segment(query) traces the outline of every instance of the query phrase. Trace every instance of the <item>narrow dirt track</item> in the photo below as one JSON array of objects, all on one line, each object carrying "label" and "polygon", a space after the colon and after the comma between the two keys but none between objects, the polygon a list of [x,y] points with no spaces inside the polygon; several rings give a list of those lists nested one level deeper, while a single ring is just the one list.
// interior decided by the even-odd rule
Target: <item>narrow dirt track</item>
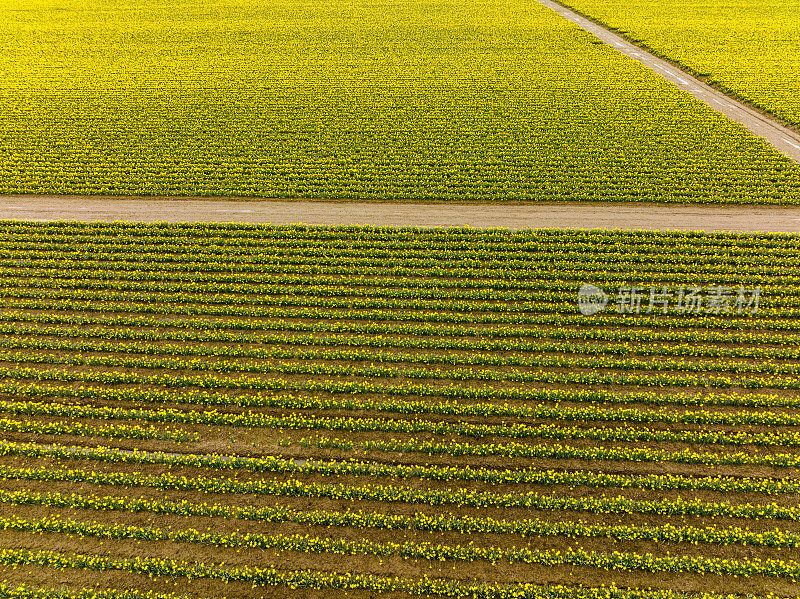
[{"label": "narrow dirt track", "polygon": [[480,228],[494,227],[511,229],[532,228],[582,228],[667,230],[800,232],[800,207],[740,206],[587,203],[518,205],[477,205],[260,200],[223,200],[188,198],[157,198],[0,196],[0,219],[51,221],[55,220],[153,222],[240,222],[280,224],[301,223],[322,225],[361,224],[380,226],[450,227],[465,226]]},{"label": "narrow dirt track", "polygon": [[667,80],[724,115],[731,120],[742,125],[755,135],[764,139],[780,152],[796,162],[800,163],[800,135],[776,122],[766,115],[743,104],[682,71],[669,62],[651,54],[610,30],[551,0],[536,0],[541,4],[551,9],[620,52],[636,60]]}]

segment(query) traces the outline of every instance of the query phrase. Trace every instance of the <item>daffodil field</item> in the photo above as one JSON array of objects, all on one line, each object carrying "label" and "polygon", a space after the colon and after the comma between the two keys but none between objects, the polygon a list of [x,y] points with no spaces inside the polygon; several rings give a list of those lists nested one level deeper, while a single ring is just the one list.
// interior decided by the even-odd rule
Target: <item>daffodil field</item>
[{"label": "daffodil field", "polygon": [[[800,204],[800,166],[725,117],[534,0],[452,1],[438,0],[382,0],[375,2],[300,0],[219,0],[173,3],[151,0],[4,0],[0,12],[0,194],[45,194],[248,197],[470,202],[603,201]],[[789,80],[792,55],[774,64],[770,54],[757,81]],[[787,102],[790,113],[798,88],[789,84],[769,107]],[[755,29],[753,43],[762,49],[760,29]]]},{"label": "daffodil field", "polygon": [[800,3],[777,0],[737,0],[726,2],[712,2],[697,0],[562,0],[561,3],[616,29],[659,55],[672,60],[731,94],[775,115],[796,126],[800,126]]},{"label": "daffodil field", "polygon": [[[581,230],[437,229],[200,224],[46,223],[2,221],[0,227],[0,598],[173,599],[180,597],[445,597],[491,599],[667,599],[796,597],[800,570],[800,238],[792,235]],[[607,294],[601,309],[589,314],[579,296],[587,284]]]}]

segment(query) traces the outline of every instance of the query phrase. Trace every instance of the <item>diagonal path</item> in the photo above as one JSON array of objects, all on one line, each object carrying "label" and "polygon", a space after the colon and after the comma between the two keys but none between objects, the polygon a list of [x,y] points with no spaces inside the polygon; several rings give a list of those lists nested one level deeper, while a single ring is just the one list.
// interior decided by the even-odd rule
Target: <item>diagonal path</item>
[{"label": "diagonal path", "polygon": [[800,135],[772,120],[763,114],[714,89],[662,59],[645,51],[614,32],[551,0],[536,0],[541,4],[551,9],[620,52],[636,60],[652,70],[662,77],[724,115],[731,120],[742,125],[755,135],[764,139],[780,152],[794,161],[800,163]]}]

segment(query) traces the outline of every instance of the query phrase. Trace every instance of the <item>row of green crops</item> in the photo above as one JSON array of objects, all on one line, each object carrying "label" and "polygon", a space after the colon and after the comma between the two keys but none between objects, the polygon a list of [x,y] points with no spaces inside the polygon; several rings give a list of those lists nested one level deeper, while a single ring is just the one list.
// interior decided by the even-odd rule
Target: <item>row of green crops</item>
[{"label": "row of green crops", "polygon": [[[180,371],[208,371],[222,373],[272,374],[299,374],[321,376],[342,376],[372,378],[398,378],[432,380],[489,381],[524,383],[562,383],[575,384],[614,383],[619,385],[691,387],[695,386],[721,388],[733,387],[750,388],[800,389],[800,381],[795,377],[764,377],[734,378],[716,375],[700,376],[676,374],[636,374],[581,372],[560,373],[547,370],[528,371],[461,368],[446,369],[402,368],[372,364],[365,366],[317,363],[308,363],[303,361],[249,362],[218,360],[211,362],[201,359],[106,356],[68,356],[27,352],[0,352],[0,361],[17,364],[24,363],[39,364],[137,368],[146,370],[161,369]],[[582,358],[534,358],[523,366],[580,369],[610,369],[655,371],[668,370],[699,372],[748,372],[797,375],[800,371],[797,365],[735,363],[717,362],[713,363],[665,361],[643,361]],[[297,356],[306,359],[335,359],[350,361],[349,357],[341,354],[337,356]],[[241,377],[236,380],[242,388],[253,388],[251,378]],[[16,372],[3,372],[3,377],[20,378]],[[228,388],[231,383],[220,380],[215,386]],[[112,382],[109,373],[105,382]],[[172,383],[179,386],[192,383]],[[196,383],[201,387],[208,387],[203,383]],[[94,380],[88,376],[82,380]]]},{"label": "row of green crops", "polygon": [[[0,411],[12,414],[63,416],[75,418],[110,419],[240,427],[305,430],[314,429],[360,432],[399,432],[413,434],[460,435],[474,437],[488,437],[564,439],[589,439],[599,441],[623,441],[721,444],[797,447],[799,433],[740,433],[680,431],[676,432],[614,427],[607,428],[560,427],[552,425],[529,426],[524,424],[504,425],[476,425],[416,420],[412,421],[343,417],[335,418],[303,415],[273,416],[250,412],[227,414],[214,411],[188,412],[173,410],[128,410],[110,407],[96,408],[49,403],[25,402],[0,402]],[[795,468],[800,457],[793,454],[753,455],[745,452],[727,453],[698,452],[688,449],[680,451],[665,451],[649,447],[638,448],[622,447],[615,448],[601,447],[581,448],[554,443],[538,444],[505,443],[486,445],[413,441],[405,442],[393,440],[365,442],[362,446],[365,450],[416,452],[430,454],[441,453],[453,455],[501,455],[509,457],[524,457],[621,460],[625,461],[672,462],[737,465],[754,464]],[[154,428],[116,426],[102,428],[50,423],[40,431],[45,434],[80,434],[81,429],[98,435],[132,438],[168,438],[176,440],[186,440],[193,437],[179,431],[161,432]],[[25,425],[7,422],[4,431],[25,430]]]},{"label": "row of green crops", "polygon": [[[517,337],[622,341],[632,340],[639,341],[758,342],[791,345],[799,336],[765,333],[760,330],[797,331],[800,325],[796,320],[770,319],[743,319],[706,316],[699,318],[660,318],[652,316],[605,316],[589,322],[582,316],[553,314],[506,317],[437,313],[376,311],[349,312],[312,309],[262,309],[226,308],[221,306],[172,304],[165,306],[137,303],[20,300],[6,299],[5,304],[20,320],[43,322],[130,324],[145,326],[175,325],[187,328],[311,331],[355,333],[389,333],[415,335],[447,335],[498,338]],[[584,329],[580,331],[555,329],[569,325],[670,328],[691,327],[696,330],[676,332],[672,331]],[[21,310],[54,310],[107,313],[103,316],[23,314]],[[214,315],[215,319],[169,319],[146,317],[141,314],[176,315]],[[506,326],[484,327],[430,323],[470,322],[494,324],[522,323],[533,327]],[[211,334],[219,335],[216,340],[238,340],[229,333],[214,330]],[[340,322],[303,322],[292,319],[333,319]],[[263,317],[271,320],[245,320],[244,316]],[[736,333],[702,329],[734,329]],[[159,333],[148,331],[145,335],[158,338]],[[104,334],[111,336],[117,332],[112,330]],[[7,311],[3,319],[12,318]],[[349,318],[363,322],[347,322]]]},{"label": "row of green crops", "polygon": [[188,517],[199,516],[229,518],[247,521],[278,523],[288,522],[319,527],[350,527],[380,530],[411,530],[441,532],[511,534],[525,538],[541,536],[563,536],[576,539],[582,537],[608,538],[621,541],[644,540],[679,543],[732,544],[760,547],[800,547],[800,534],[779,529],[757,532],[735,526],[726,528],[682,526],[667,524],[660,526],[642,526],[589,524],[581,520],[573,521],[550,522],[534,518],[511,520],[469,516],[432,515],[420,512],[410,516],[375,512],[318,510],[302,511],[281,507],[245,508],[216,503],[195,503],[184,500],[178,502],[125,497],[19,491],[8,492],[0,491],[0,501],[12,505],[28,505],[137,513],[147,512]]},{"label": "row of green crops", "polygon": [[[487,325],[535,325],[546,322],[553,323],[575,319],[572,315],[543,316],[539,312],[525,313],[521,307],[505,308],[501,314],[445,310],[424,312],[410,308],[406,311],[361,307],[347,311],[351,302],[328,299],[315,302],[301,298],[282,301],[287,304],[313,307],[284,308],[255,305],[238,296],[230,297],[221,296],[218,304],[214,302],[214,296],[186,296],[190,303],[175,301],[182,298],[168,294],[138,294],[129,296],[121,292],[91,292],[64,290],[46,290],[23,288],[8,291],[5,303],[8,308],[31,310],[55,310],[92,311],[116,313],[127,312],[164,315],[205,315],[221,317],[246,317],[268,319],[331,319],[420,322],[425,323],[465,323]],[[758,314],[768,318],[750,323],[744,319],[718,320],[712,311],[706,326],[713,328],[750,329],[754,326],[766,329],[800,331],[800,309],[787,308],[786,312],[778,308],[767,308]],[[646,315],[642,306],[642,315],[628,325],[647,326],[653,322],[652,317]],[[673,322],[664,322],[661,327],[679,326],[680,312]],[[611,318],[605,318],[594,324],[611,324]],[[551,310],[558,315],[557,308],[544,306],[544,311]],[[579,311],[573,304],[569,304],[569,312]],[[340,308],[334,311],[314,304]],[[384,307],[392,302],[375,301]],[[738,316],[723,310],[725,316]],[[116,297],[116,302],[95,300],[106,300]],[[788,318],[775,318],[782,315]]]},{"label": "row of green crops", "polygon": [[[560,585],[550,585],[546,587],[526,585],[516,589],[505,588],[493,589],[489,587],[446,585],[439,581],[427,579],[424,583],[406,590],[411,594],[418,595],[448,591],[455,597],[472,597],[476,599],[509,599],[525,597],[527,599],[729,599],[729,597],[712,593],[684,593],[666,590],[636,589],[621,589],[614,585],[595,587],[567,587]],[[32,586],[23,584],[15,586],[0,583],[0,598],[5,599],[184,599],[187,595],[177,595],[173,593],[159,593],[130,590],[122,591],[115,589],[102,590],[92,589],[71,590]],[[295,588],[292,581],[288,586]],[[754,595],[752,599],[760,599]],[[456,589],[462,592],[457,594]]]},{"label": "row of green crops", "polygon": [[[511,599],[515,598],[538,599],[729,599],[725,596],[711,593],[693,594],[665,590],[621,589],[614,585],[597,587],[566,587],[559,584],[545,587],[528,585],[515,589],[504,588],[494,589],[484,587],[447,585],[428,579],[425,583],[407,590],[413,595],[451,591],[454,597],[472,597],[476,599]],[[23,584],[14,586],[0,583],[0,598],[5,599],[185,599],[185,595],[168,594],[131,590],[121,591],[114,589],[103,590],[91,589],[72,590],[30,586]],[[459,589],[462,593],[456,594],[455,589]],[[752,599],[760,599],[754,595]]]},{"label": "row of green crops", "polygon": [[[651,514],[673,516],[724,517],[757,520],[761,519],[800,520],[800,508],[783,506],[776,503],[754,504],[740,504],[677,499],[637,500],[622,496],[597,498],[550,495],[533,492],[496,493],[455,487],[444,490],[429,489],[419,490],[411,487],[376,484],[352,485],[303,481],[298,479],[241,481],[224,477],[208,478],[200,476],[189,478],[168,473],[148,475],[144,474],[56,468],[44,469],[19,469],[0,466],[0,475],[4,478],[45,481],[69,481],[108,485],[139,486],[165,490],[188,490],[212,493],[254,494],[281,497],[330,498],[351,501],[372,501],[399,502],[424,505],[455,505],[479,508],[488,506],[542,510],[571,511],[599,514]],[[42,455],[71,459],[93,459],[105,462],[160,464],[201,467],[215,461],[194,455],[159,454],[105,450],[101,453],[55,445],[43,450],[5,443],[2,447],[4,455]],[[315,472],[325,474],[380,474],[381,466],[375,468],[356,462],[333,462],[301,465],[285,460],[259,464],[265,469],[294,473]],[[466,477],[441,469],[437,480],[452,482],[463,478],[472,479],[491,478],[468,472]],[[217,464],[222,467],[234,467],[231,459],[216,458]],[[540,477],[538,482],[547,484],[559,479],[557,475]],[[717,490],[725,490],[724,481],[717,485]],[[419,474],[424,474],[427,467],[418,467]],[[393,471],[389,468],[382,474],[391,475]]]},{"label": "row of green crops", "polygon": [[0,431],[7,433],[36,433],[42,435],[67,435],[93,437],[103,437],[150,440],[154,439],[180,441],[198,440],[199,435],[185,432],[180,430],[170,430],[149,426],[117,424],[96,426],[70,420],[56,421],[38,421],[3,418],[0,421]]},{"label": "row of green crops", "polygon": [[[587,324],[586,318],[540,318],[541,328],[517,328],[505,327],[487,328],[435,325],[339,322],[263,321],[236,319],[191,319],[157,318],[138,315],[105,315],[26,313],[19,310],[10,310],[0,314],[0,333],[15,336],[34,333],[43,336],[160,341],[182,341],[225,342],[237,344],[300,345],[327,345],[387,347],[403,347],[436,350],[532,351],[543,346],[542,340],[555,339],[618,342],[631,353],[641,348],[648,356],[661,349],[703,347],[699,344],[763,344],[767,347],[731,348],[725,345],[697,351],[717,352],[720,357],[726,354],[757,358],[770,357],[771,352],[787,352],[773,357],[791,359],[800,336],[788,334],[683,330],[679,331],[621,330],[586,328],[565,328],[571,324]],[[336,333],[335,337],[241,333],[240,330]],[[639,322],[634,318],[621,319],[607,324],[616,325],[630,325]],[[69,326],[33,327],[27,324],[31,322]],[[688,320],[683,324],[703,329],[703,324]],[[648,318],[646,324],[658,327],[658,320]],[[678,324],[660,321],[665,329]],[[711,325],[715,328],[727,325],[725,321]]]},{"label": "row of green crops", "polygon": [[[772,479],[716,476],[712,477],[693,477],[677,475],[622,475],[583,471],[560,471],[533,469],[510,471],[485,468],[434,466],[392,466],[367,462],[351,463],[332,461],[301,463],[290,460],[269,460],[225,456],[167,455],[150,452],[127,452],[102,448],[82,448],[54,445],[45,448],[37,445],[3,442],[0,455],[70,459],[92,459],[104,462],[159,464],[181,467],[193,467],[223,469],[239,468],[252,471],[286,473],[290,474],[317,473],[324,475],[378,476],[411,479],[417,478],[438,481],[478,481],[496,484],[515,484],[583,486],[590,487],[635,488],[658,490],[712,491],[726,493],[755,493],[771,495],[800,493],[800,484],[790,480],[779,478]],[[52,472],[42,475],[43,470],[32,469],[29,474],[22,475],[22,471],[3,468],[0,472],[11,478],[31,477],[36,480],[43,476],[48,480],[94,480],[73,472],[66,478]],[[110,478],[98,482],[106,485]]]},{"label": "row of green crops", "polygon": [[[332,418],[316,416],[259,416],[253,413],[213,414],[195,415],[177,410],[126,410],[111,406],[95,407],[64,405],[60,403],[1,401],[0,412],[16,414],[38,414],[86,418],[155,421],[171,421],[200,424],[223,424],[233,426],[302,429],[321,429],[419,433],[481,437],[568,439],[590,439],[600,441],[637,441],[651,443],[669,442],[677,443],[797,447],[800,443],[800,432],[792,431],[668,430],[616,425],[610,428],[589,426],[567,426],[550,423],[531,425],[522,423],[504,424],[457,423],[427,420],[417,417],[411,422],[400,419],[387,420],[372,418]],[[357,402],[318,402],[287,396],[264,401],[242,402],[238,404],[316,409],[371,408],[409,415],[422,411],[404,410],[402,404],[384,406]],[[99,398],[114,401],[126,400],[153,401],[158,395],[139,393],[94,393],[89,389],[68,393],[58,388],[37,386],[11,387],[0,385],[0,392],[13,392],[54,397]],[[515,412],[558,420],[595,420],[623,423],[632,420],[630,411],[623,411],[614,418],[614,412],[594,410],[583,411],[584,418],[576,416],[576,410],[543,408],[538,410],[528,408]],[[136,438],[158,438],[189,439],[182,433],[157,432],[152,428],[132,427],[124,425],[109,425],[105,434],[94,426],[95,434]],[[191,401],[192,395],[181,398],[164,394],[161,401],[218,404],[236,403],[223,395],[215,401]],[[681,422],[705,424],[709,423],[738,424],[735,420],[704,420],[695,413],[685,414]],[[428,406],[428,413],[457,414],[456,410]],[[651,418],[653,422],[675,422],[677,418]],[[474,409],[462,412],[469,414],[481,413]],[[646,421],[639,414],[635,420]],[[799,424],[788,420],[784,424]],[[485,409],[486,415],[493,413]]]},{"label": "row of green crops", "polygon": [[[629,343],[617,344],[580,343],[543,341],[496,344],[474,342],[460,343],[454,340],[431,340],[353,336],[324,337],[307,335],[286,335],[240,336],[237,340],[293,346],[261,348],[232,346],[162,343],[179,340],[190,341],[209,340],[205,334],[181,333],[174,331],[162,333],[118,331],[55,326],[45,327],[15,323],[10,325],[0,323],[0,347],[8,349],[27,349],[171,356],[192,356],[270,359],[292,358],[379,362],[463,365],[526,366],[548,365],[566,367],[571,365],[628,369],[752,372],[796,373],[798,366],[772,360],[800,359],[800,350],[793,347],[727,347],[691,344],[640,346]],[[514,354],[480,353],[444,353],[395,352],[360,348],[377,346],[413,349],[488,350],[527,352]],[[605,357],[632,354],[651,356],[673,356],[717,359],[701,361],[665,359],[658,360],[618,359]],[[88,339],[146,339],[163,342],[158,344],[94,341]],[[561,356],[541,356],[542,353],[599,356],[592,359]],[[348,346],[332,350],[305,349],[301,346]],[[759,358],[761,362],[734,360],[728,358]],[[0,314],[0,320],[9,319],[9,314]],[[230,335],[216,339],[230,341]],[[64,340],[65,336],[82,340]],[[42,338],[55,335],[58,339]]]},{"label": "row of green crops", "polygon": [[[575,590],[558,586],[541,588],[531,584],[506,585],[481,583],[463,584],[450,580],[425,577],[419,581],[384,576],[304,570],[287,570],[270,567],[225,567],[221,564],[208,565],[204,563],[152,558],[118,559],[88,554],[64,554],[48,550],[37,551],[7,549],[0,551],[0,565],[22,566],[32,564],[63,569],[71,568],[85,570],[115,570],[147,575],[221,580],[225,582],[243,581],[256,586],[276,586],[315,589],[365,589],[378,592],[404,591],[414,595],[483,599],[512,599],[516,598],[553,599],[576,597],[582,599],[601,599],[609,597],[629,599],[686,599],[698,597],[661,591],[621,591],[615,588],[585,589]],[[667,558],[662,561],[675,561],[671,573],[687,567],[702,573],[716,572],[717,568],[706,558],[698,558],[692,563],[690,559],[682,562]],[[546,560],[553,563],[569,560],[581,565],[592,562],[610,564],[611,560],[578,551]],[[783,573],[783,567],[759,564],[752,569],[768,569]],[[652,570],[662,564],[659,559],[643,565]],[[745,571],[747,567],[741,568],[741,563],[729,564],[729,570]],[[704,594],[701,599],[722,599],[720,595]]]},{"label": "row of green crops", "polygon": [[[251,388],[274,391],[293,390],[336,392],[345,394],[362,393],[384,393],[388,395],[418,395],[465,399],[488,400],[571,399],[570,394],[528,393],[513,393],[505,389],[447,387],[441,388],[421,386],[385,387],[364,383],[307,384],[292,386],[281,380],[252,381],[251,385],[226,384],[224,380],[214,378],[154,376],[144,377],[134,374],[94,372],[89,375],[78,372],[30,369],[0,369],[0,375],[13,380],[31,379],[45,381],[151,384],[206,387]],[[534,418],[568,421],[647,422],[659,422],[675,424],[701,424],[785,426],[800,426],[800,415],[776,411],[750,411],[728,412],[704,410],[682,411],[650,410],[538,405],[517,410],[502,407],[496,410],[487,409],[480,405],[470,410],[467,406],[460,413],[487,414],[517,414]],[[230,425],[257,426],[269,416],[260,412],[236,413],[215,413],[205,416],[199,413],[182,415],[182,411],[161,408],[154,410],[133,410],[130,417],[139,411],[144,418],[149,412],[153,419],[202,419],[207,418],[221,423],[228,420]],[[125,411],[115,407],[107,406],[99,409],[106,410],[108,417],[124,417]],[[447,406],[441,409],[427,408],[429,413],[459,413]],[[290,400],[276,401],[272,405],[302,405],[303,399],[295,401]],[[80,396],[80,393],[64,393],[54,389],[53,395]],[[602,396],[590,392],[583,397],[589,401]],[[48,395],[48,387],[38,387],[37,395]],[[748,405],[770,405],[770,401],[760,402],[742,402]],[[287,418],[305,418],[304,414],[288,414]],[[633,402],[642,401],[647,395],[634,396]],[[47,402],[54,407],[40,409],[69,410]],[[391,411],[406,411],[396,405]],[[124,398],[126,394],[116,394],[116,398]],[[306,407],[314,408],[313,399]],[[76,410],[93,408],[76,406]],[[40,402],[21,402],[26,403],[46,405]],[[664,405],[678,402],[665,401]],[[330,402],[327,407],[331,409],[334,404]],[[255,402],[264,405],[269,401]],[[88,398],[92,393],[82,394]],[[204,403],[219,403],[212,400]],[[411,425],[397,424],[402,427]]]},{"label": "row of green crops", "polygon": [[643,570],[656,573],[687,573],[781,577],[793,579],[800,575],[800,566],[796,562],[772,559],[760,560],[731,560],[698,556],[656,557],[623,552],[604,553],[573,549],[565,551],[530,549],[504,549],[493,547],[453,546],[414,542],[402,543],[379,543],[363,539],[356,542],[305,535],[268,535],[256,533],[206,533],[191,529],[182,530],[173,528],[169,530],[120,524],[109,525],[57,518],[46,518],[35,520],[0,517],[0,530],[7,530],[37,533],[55,533],[105,539],[133,539],[139,541],[172,541],[186,543],[199,543],[215,547],[288,550],[306,553],[330,553],[387,557],[396,555],[406,559],[420,559],[440,561],[473,561],[485,560],[493,565],[499,562],[555,565],[592,566],[607,569],[628,571]]},{"label": "row of green crops", "polygon": [[[148,272],[155,275],[187,276],[204,272],[222,276],[227,272],[253,277],[264,273],[319,274],[333,267],[332,275],[343,274],[347,266],[358,268],[351,277],[440,276],[444,272],[467,270],[456,279],[480,272],[498,279],[514,274],[506,284],[539,276],[547,270],[541,261],[557,266],[556,279],[585,269],[621,272],[637,263],[646,272],[686,272],[688,266],[701,273],[745,272],[766,268],[782,274],[797,273],[797,266],[783,261],[798,251],[794,237],[783,234],[753,234],[743,239],[720,233],[702,235],[679,232],[627,232],[623,242],[611,231],[492,231],[448,229],[412,230],[405,236],[394,230],[364,228],[362,242],[353,228],[341,227],[326,235],[312,228],[248,226],[224,225],[207,231],[204,224],[176,225],[155,229],[156,225],[109,223],[101,231],[89,224],[59,223],[58,230],[46,224],[37,228],[25,223],[6,221],[0,236],[0,250],[5,268],[51,268],[66,264],[73,268],[101,264],[113,271]],[[193,264],[192,273],[179,272],[179,263]],[[162,231],[154,238],[153,231]]]}]

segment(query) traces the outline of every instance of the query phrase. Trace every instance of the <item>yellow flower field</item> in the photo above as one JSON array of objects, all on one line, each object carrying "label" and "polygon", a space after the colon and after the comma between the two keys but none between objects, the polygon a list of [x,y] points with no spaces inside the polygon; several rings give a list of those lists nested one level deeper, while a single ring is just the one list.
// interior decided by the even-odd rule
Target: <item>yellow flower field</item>
[{"label": "yellow flower field", "polygon": [[363,2],[295,0],[188,2],[173,6],[151,0],[66,0],[59,2],[9,0],[0,5],[0,193],[294,197],[504,202],[578,200],[800,204],[800,168],[762,141],[534,1],[449,2],[433,0]]},{"label": "yellow flower field", "polygon": [[673,60],[699,75],[707,77],[707,82],[716,85],[753,104],[780,117],[796,126],[800,126],[800,3],[780,0],[730,0],[723,2],[711,2],[704,0],[564,0],[562,3],[614,28],[666,58]]}]

